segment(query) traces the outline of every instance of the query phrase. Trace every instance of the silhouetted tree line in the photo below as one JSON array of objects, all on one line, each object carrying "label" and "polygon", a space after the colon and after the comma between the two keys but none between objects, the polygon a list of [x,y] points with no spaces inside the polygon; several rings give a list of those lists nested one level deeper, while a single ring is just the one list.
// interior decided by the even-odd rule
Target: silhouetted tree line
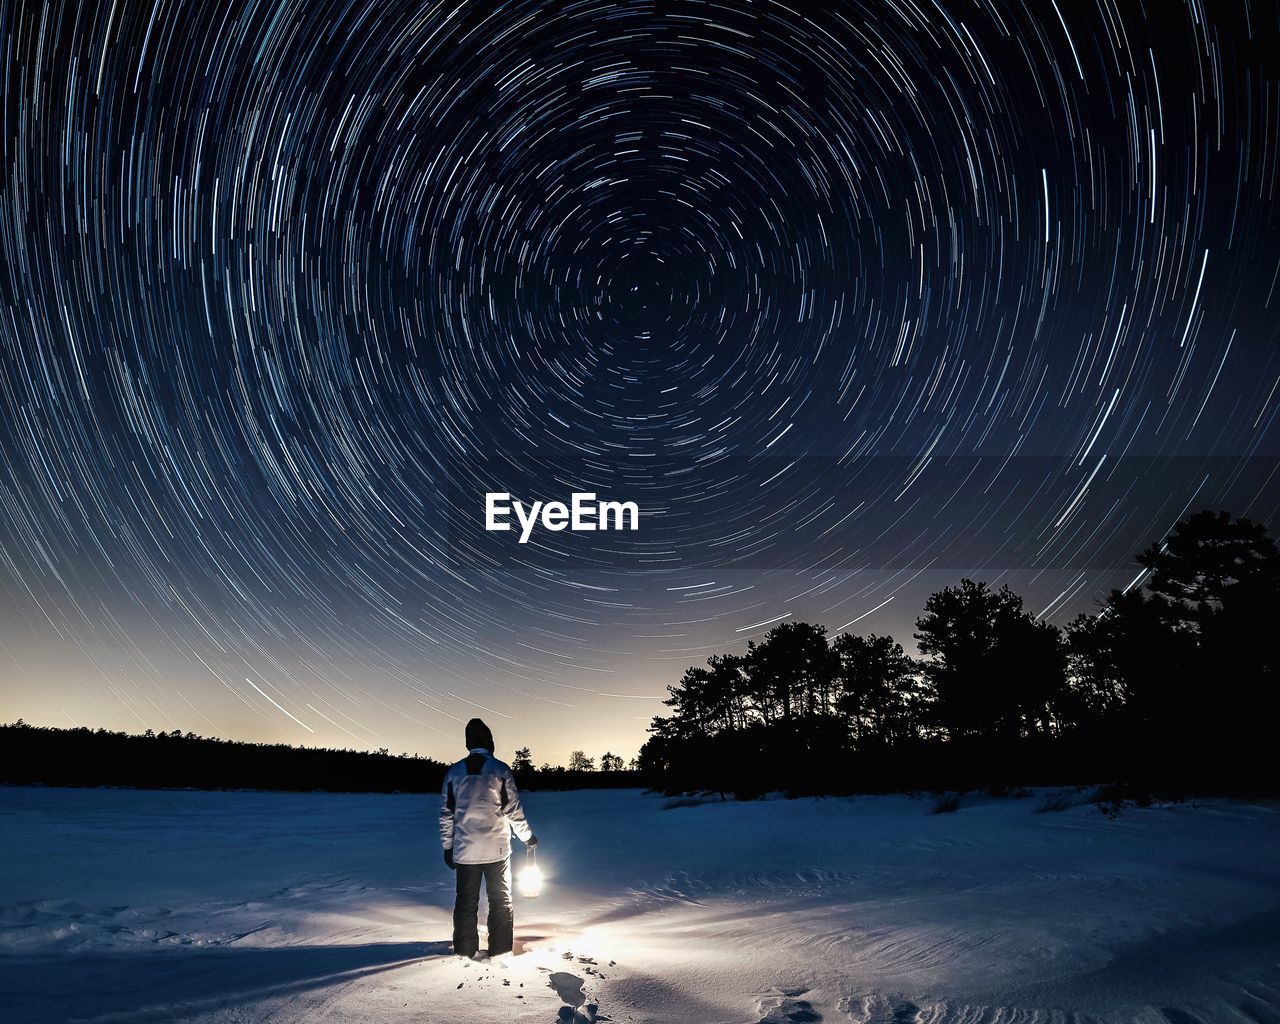
[{"label": "silhouetted tree line", "polygon": [[[118,786],[142,788],[247,789],[301,791],[439,793],[447,765],[415,754],[392,755],[386,748],[374,752],[232,741],[173,731],[137,735],[103,729],[35,727],[20,720],[13,724],[0,724],[0,783],[60,786]],[[528,747],[521,749],[512,763],[521,786],[531,789],[609,788],[640,785],[636,772],[622,769],[621,759],[607,753],[608,770],[573,770],[545,765],[535,770]]]},{"label": "silhouetted tree line", "polygon": [[568,767],[544,763],[535,770],[532,754],[528,746],[517,750],[511,762],[512,769],[521,788],[533,790],[556,790],[639,787],[641,783],[638,771],[638,760],[633,758],[628,764],[621,756],[606,752],[600,756],[598,768],[595,759],[580,750],[570,752]]},{"label": "silhouetted tree line", "polygon": [[22,722],[0,725],[0,781],[65,786],[113,785],[143,788],[326,790],[349,792],[439,792],[446,766],[439,762],[414,755],[395,756],[385,749],[376,752],[231,741],[175,731],[136,735],[102,729],[37,727]]},{"label": "silhouetted tree line", "polygon": [[780,789],[796,794],[1111,783],[1169,795],[1221,792],[1260,794],[1278,791],[1271,750],[1280,721],[1276,681],[1280,619],[1280,553],[1262,525],[1206,510],[1184,518],[1166,539],[1136,556],[1146,572],[1142,586],[1112,591],[1096,614],[1081,614],[1063,630],[1028,612],[1015,592],[967,579],[930,596],[913,634],[920,657],[911,657],[891,636],[844,634],[829,638],[824,627],[796,621],[778,624],[742,655],[714,655],[669,687],[671,715],[654,719],[638,761],[645,784],[670,791],[707,789],[747,796]]}]

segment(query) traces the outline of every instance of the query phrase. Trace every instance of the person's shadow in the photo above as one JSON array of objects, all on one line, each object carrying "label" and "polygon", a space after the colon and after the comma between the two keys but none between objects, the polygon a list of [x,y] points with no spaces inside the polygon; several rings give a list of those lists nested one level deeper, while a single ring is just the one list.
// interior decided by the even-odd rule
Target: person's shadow
[{"label": "person's shadow", "polygon": [[154,1022],[240,1004],[312,992],[450,953],[450,941],[333,946],[320,945],[273,948],[180,948],[121,953],[29,957],[0,955],[0,1023],[49,1024],[104,1015],[125,1016],[131,1022]]}]

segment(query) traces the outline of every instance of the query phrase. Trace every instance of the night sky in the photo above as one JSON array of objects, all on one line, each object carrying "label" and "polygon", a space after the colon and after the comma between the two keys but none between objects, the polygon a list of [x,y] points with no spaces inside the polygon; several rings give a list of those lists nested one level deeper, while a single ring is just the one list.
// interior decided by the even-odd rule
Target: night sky
[{"label": "night sky", "polygon": [[[1011,587],[1060,625],[1139,576],[1131,556],[1196,507],[1224,507],[1277,526],[1280,383],[1280,8],[1268,2],[684,2],[470,3],[31,0],[0,3],[0,424],[0,719],[458,755],[462,721],[479,713],[493,724],[500,756],[527,742],[540,763],[579,748],[633,755],[668,683],[712,652],[736,650],[787,618],[909,639],[926,594],[967,574]],[[528,545],[480,529],[486,490],[545,501],[585,489],[642,506],[637,534],[542,534]]]}]

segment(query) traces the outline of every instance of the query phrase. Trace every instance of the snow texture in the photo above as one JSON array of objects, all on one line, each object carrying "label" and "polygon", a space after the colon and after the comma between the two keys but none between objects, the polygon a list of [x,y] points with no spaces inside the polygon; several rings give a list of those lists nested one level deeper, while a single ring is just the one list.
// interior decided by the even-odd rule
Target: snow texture
[{"label": "snow texture", "polygon": [[1280,808],[1224,801],[1125,811],[1113,820],[1086,804],[1038,814],[1047,797],[966,801],[955,814],[931,815],[932,800],[891,797],[666,806],[663,798],[632,792],[529,793],[525,802],[548,881],[538,901],[516,900],[516,954],[471,962],[449,953],[453,877],[439,860],[433,797],[0,788],[0,1021],[275,1022],[739,1022],[743,1024],[979,1024],[1123,1022],[1138,1024],[1277,1024],[1280,1012]]}]

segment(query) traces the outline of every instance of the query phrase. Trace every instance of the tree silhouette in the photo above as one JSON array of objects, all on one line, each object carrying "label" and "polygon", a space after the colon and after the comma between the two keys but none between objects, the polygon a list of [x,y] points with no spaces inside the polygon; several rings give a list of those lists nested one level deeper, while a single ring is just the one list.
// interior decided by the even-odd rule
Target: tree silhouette
[{"label": "tree silhouette", "polygon": [[[1200,713],[1217,717],[1216,728],[1230,728],[1233,722],[1276,718],[1280,652],[1273,637],[1280,610],[1280,553],[1263,526],[1245,518],[1232,520],[1228,513],[1205,511],[1189,516],[1177,524],[1163,543],[1146,549],[1137,559],[1152,572],[1146,586],[1156,597],[1165,599],[1161,607],[1175,627],[1194,631],[1197,636],[1200,672],[1215,683],[1212,702],[1201,702]],[[1189,693],[1187,704],[1197,703]]]},{"label": "tree silhouette", "polygon": [[580,750],[571,751],[568,767],[568,771],[581,771],[586,772],[594,770],[594,759],[586,756],[584,752]]},{"label": "tree silhouette", "polygon": [[784,622],[772,628],[759,645],[749,642],[745,665],[749,693],[758,707],[767,706],[766,721],[778,717],[786,721],[800,715],[827,714],[831,708],[831,697],[837,669],[837,660],[827,643],[825,627],[802,622]]},{"label": "tree silhouette", "polygon": [[891,637],[872,635],[866,637],[845,633],[836,637],[831,646],[838,661],[835,710],[847,720],[854,744],[860,747],[875,744],[891,744],[911,738],[914,734],[923,694],[916,664]]},{"label": "tree silhouette", "polygon": [[1150,571],[1145,587],[1111,592],[1097,615],[1078,615],[1065,632],[1027,612],[1018,594],[968,579],[932,595],[915,627],[921,661],[914,660],[889,636],[843,634],[828,642],[824,627],[803,622],[779,623],[742,655],[713,655],[669,688],[670,716],[654,718],[635,766],[652,784],[753,794],[781,788],[794,792],[875,791],[923,784],[953,788],[969,784],[1007,785],[1033,778],[1060,784],[1111,777],[1146,780],[1143,785],[1181,791],[1219,787],[1254,793],[1274,793],[1274,772],[1266,762],[1280,718],[1274,624],[1280,620],[1280,553],[1261,525],[1219,512],[1197,512],[1179,522],[1165,540],[1136,556]]},{"label": "tree silhouette", "polygon": [[752,711],[749,699],[747,678],[744,671],[744,658],[730,654],[710,656],[707,660],[709,677],[707,681],[709,692],[714,695],[712,710],[718,724],[723,728],[738,729],[745,727],[752,719]]},{"label": "tree silhouette", "polygon": [[707,668],[689,667],[678,683],[667,688],[669,696],[663,702],[672,709],[686,732],[713,735],[724,729],[742,728],[750,721],[753,711],[747,689],[747,680],[743,672],[744,659],[730,655],[712,655],[707,662]]},{"label": "tree silhouette", "polygon": [[916,638],[922,653],[930,657],[923,667],[934,688],[933,720],[950,738],[1008,739],[1052,730],[1066,690],[1065,651],[1057,628],[1024,611],[1022,599],[1005,586],[998,591],[966,578],[957,587],[948,587],[927,599],[925,616],[917,620]]},{"label": "tree silhouette", "polygon": [[1229,513],[1204,510],[1179,521],[1163,543],[1150,546],[1138,556],[1138,561],[1152,572],[1145,585],[1152,594],[1164,598],[1188,620],[1200,625],[1218,613],[1247,611],[1261,602],[1274,607],[1280,582],[1280,553],[1262,525],[1245,518],[1232,520]]},{"label": "tree silhouette", "polygon": [[1198,676],[1197,641],[1193,631],[1181,622],[1168,599],[1134,590],[1124,593],[1113,589],[1103,610],[1095,616],[1081,615],[1068,626],[1067,640],[1074,695],[1078,703],[1075,720],[1083,723],[1122,722],[1127,731],[1165,729],[1188,716],[1204,695]]}]

